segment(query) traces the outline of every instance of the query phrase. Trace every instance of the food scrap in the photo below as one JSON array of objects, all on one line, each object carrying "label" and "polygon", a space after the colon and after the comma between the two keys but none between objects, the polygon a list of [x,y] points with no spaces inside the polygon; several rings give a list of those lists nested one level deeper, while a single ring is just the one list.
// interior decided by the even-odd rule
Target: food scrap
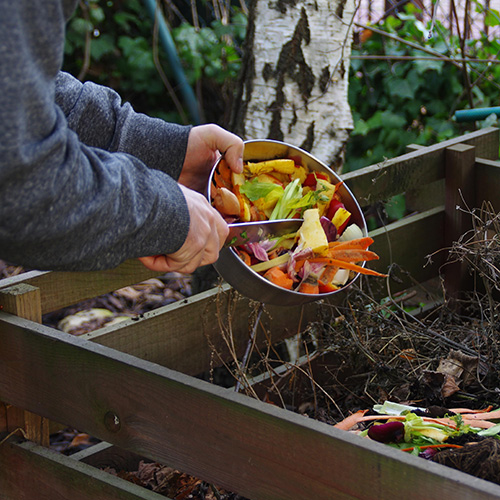
[{"label": "food scrap", "polygon": [[374,241],[365,235],[359,226],[351,221],[351,214],[344,205],[339,190],[343,182],[334,182],[326,172],[310,171],[298,157],[254,162],[246,162],[242,173],[233,173],[222,158],[214,172],[211,195],[212,203],[228,222],[249,222],[295,218],[304,219],[301,228],[296,232],[234,247],[234,251],[253,270],[277,286],[307,294],[321,294],[335,291],[342,287],[357,273],[381,277],[387,276],[364,267],[360,263],[378,259],[378,255],[367,249]]},{"label": "food scrap", "polygon": [[473,410],[462,408],[421,408],[387,401],[382,405],[374,405],[372,409],[359,410],[333,426],[339,429],[352,432],[364,437],[425,458],[432,458],[437,453],[445,449],[459,449],[463,447],[489,437],[500,439],[500,423],[494,423],[500,420],[500,409],[492,410],[491,407],[479,410]]}]

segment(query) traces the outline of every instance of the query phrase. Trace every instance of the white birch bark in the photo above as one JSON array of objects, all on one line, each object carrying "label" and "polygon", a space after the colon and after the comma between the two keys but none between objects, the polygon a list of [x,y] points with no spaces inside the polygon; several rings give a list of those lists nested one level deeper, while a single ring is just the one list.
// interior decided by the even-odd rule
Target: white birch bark
[{"label": "white birch bark", "polygon": [[352,118],[347,98],[348,78],[352,31],[351,26],[354,13],[354,0],[280,0],[276,1],[254,0],[251,7],[241,86],[232,128],[245,139],[271,139],[280,140],[301,147],[337,170],[341,167],[346,142],[352,126]]}]

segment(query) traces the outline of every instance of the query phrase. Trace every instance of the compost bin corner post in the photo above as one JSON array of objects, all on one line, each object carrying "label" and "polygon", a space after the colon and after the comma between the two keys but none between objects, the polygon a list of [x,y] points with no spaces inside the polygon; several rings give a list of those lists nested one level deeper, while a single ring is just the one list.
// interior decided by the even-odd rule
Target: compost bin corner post
[{"label": "compost bin corner post", "polygon": [[[49,447],[49,420],[32,413],[5,403],[0,402],[0,433],[5,432],[10,433],[18,431],[22,433],[28,439],[43,446]],[[41,292],[39,288],[25,283],[22,283],[5,288],[0,289],[0,305],[2,310],[15,315],[38,323],[42,322]]]}]

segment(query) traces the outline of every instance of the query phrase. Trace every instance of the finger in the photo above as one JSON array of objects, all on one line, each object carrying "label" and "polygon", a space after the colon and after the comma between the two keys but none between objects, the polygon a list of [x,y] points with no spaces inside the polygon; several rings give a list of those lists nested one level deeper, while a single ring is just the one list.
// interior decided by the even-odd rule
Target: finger
[{"label": "finger", "polygon": [[142,257],[138,259],[145,267],[153,271],[158,272],[169,272],[173,271],[169,268],[164,255],[158,255],[152,256]]},{"label": "finger", "polygon": [[227,162],[231,169],[236,173],[243,173],[243,143],[240,144],[234,144],[228,147],[225,151],[224,156]]},{"label": "finger", "polygon": [[244,144],[241,138],[234,134],[218,126],[214,131],[213,138],[213,146],[222,153],[223,153],[226,160],[231,169],[237,173],[241,173],[243,170],[243,156]]}]

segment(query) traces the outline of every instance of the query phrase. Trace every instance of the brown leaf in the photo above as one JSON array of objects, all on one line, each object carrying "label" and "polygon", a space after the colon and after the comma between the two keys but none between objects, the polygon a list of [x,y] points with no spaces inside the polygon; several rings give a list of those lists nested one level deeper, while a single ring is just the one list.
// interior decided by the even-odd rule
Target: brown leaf
[{"label": "brown leaf", "polygon": [[445,375],[445,380],[441,388],[441,393],[443,398],[447,398],[459,391],[460,389],[454,377],[450,375]]},{"label": "brown leaf", "polygon": [[476,373],[479,359],[478,357],[470,356],[463,353],[461,351],[451,350],[447,358],[441,360],[437,369],[437,372],[454,377],[456,381],[462,381],[462,385],[465,386],[469,385],[477,379]]}]

